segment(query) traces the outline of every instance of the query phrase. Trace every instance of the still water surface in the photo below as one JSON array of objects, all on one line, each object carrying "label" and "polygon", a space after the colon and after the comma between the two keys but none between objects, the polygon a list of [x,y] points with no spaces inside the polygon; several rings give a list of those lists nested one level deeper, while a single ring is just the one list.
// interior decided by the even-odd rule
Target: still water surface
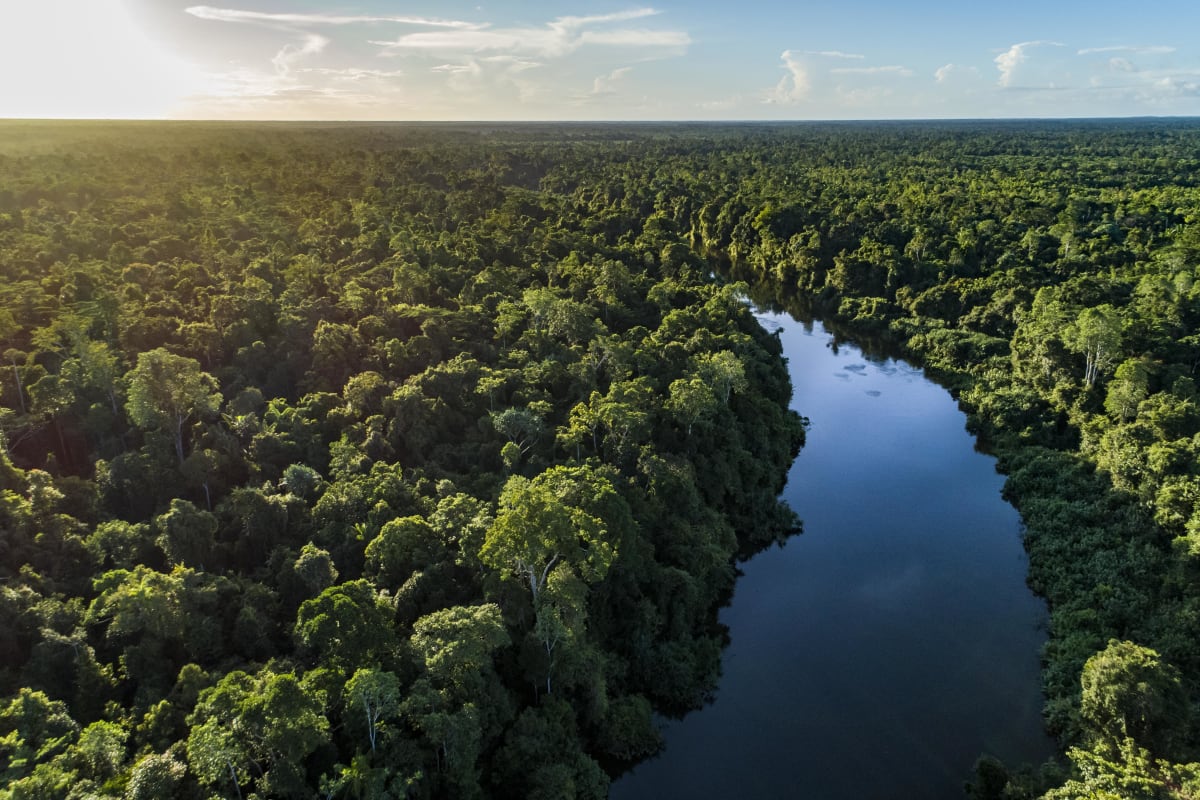
[{"label": "still water surface", "polygon": [[766,328],[779,329],[795,390],[792,406],[811,420],[807,443],[791,470],[784,498],[804,519],[804,533],[744,563],[733,600],[720,616],[732,634],[715,703],[665,727],[666,751],[612,784],[613,800],[660,798],[958,799],[979,753],[992,753],[1011,763],[1044,761],[1054,749],[1041,730],[1038,651],[1044,640],[1045,607],[1027,588],[1019,516],[999,495],[1004,479],[995,472],[993,459],[976,451],[962,414],[949,394],[907,363],[868,357],[852,345],[837,345],[818,322],[807,328],[787,315],[762,315]]}]

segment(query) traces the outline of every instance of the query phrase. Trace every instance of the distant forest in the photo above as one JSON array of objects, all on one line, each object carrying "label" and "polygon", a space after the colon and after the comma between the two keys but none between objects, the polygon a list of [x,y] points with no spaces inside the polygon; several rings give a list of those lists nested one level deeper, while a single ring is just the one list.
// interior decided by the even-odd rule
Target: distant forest
[{"label": "distant forest", "polygon": [[759,328],[750,306],[791,308],[899,349],[956,393],[982,446],[996,454],[1023,522],[1032,585],[1052,610],[1044,657],[1045,721],[1064,747],[1062,763],[1035,768],[982,759],[968,793],[975,798],[1195,798],[1200,793],[1200,121],[1135,121],[661,125],[439,125],[0,122],[0,798],[605,798],[610,776],[661,747],[653,715],[698,708],[716,687],[726,634],[715,615],[734,583],[737,560],[796,531],[798,518],[776,499],[804,436],[777,338]]}]

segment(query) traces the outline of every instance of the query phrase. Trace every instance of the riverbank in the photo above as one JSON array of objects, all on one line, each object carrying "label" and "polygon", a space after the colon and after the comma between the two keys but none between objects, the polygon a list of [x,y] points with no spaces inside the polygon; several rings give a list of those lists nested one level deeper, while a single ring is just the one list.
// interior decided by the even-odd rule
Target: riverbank
[{"label": "riverbank", "polygon": [[1018,514],[999,495],[1004,481],[991,458],[978,452],[952,397],[915,367],[838,340],[819,323],[804,324],[782,314],[762,318],[768,330],[778,330],[794,388],[792,407],[811,419],[806,446],[793,466],[782,498],[804,519],[805,533],[744,563],[732,601],[720,617],[731,633],[714,704],[665,726],[666,751],[615,783],[610,796],[616,800],[660,796],[959,798],[977,757],[986,752],[1010,762],[1037,763],[1053,755],[1053,743],[1042,731],[1038,651],[1045,639],[1046,608],[1027,588]]}]

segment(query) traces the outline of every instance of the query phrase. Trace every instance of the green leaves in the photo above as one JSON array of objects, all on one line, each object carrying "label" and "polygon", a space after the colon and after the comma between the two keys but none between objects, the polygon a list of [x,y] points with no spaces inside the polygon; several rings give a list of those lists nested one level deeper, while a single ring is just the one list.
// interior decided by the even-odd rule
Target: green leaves
[{"label": "green leaves", "polygon": [[188,762],[202,783],[209,786],[233,786],[240,795],[240,786],[256,783],[266,792],[284,796],[299,796],[305,792],[303,766],[304,760],[328,739],[329,724],[324,712],[324,697],[319,693],[306,691],[294,674],[262,671],[253,676],[241,671],[232,672],[201,694],[195,711],[188,720],[192,728],[187,741]]},{"label": "green leaves", "polygon": [[1083,668],[1081,716],[1090,733],[1115,754],[1125,740],[1130,739],[1158,756],[1169,756],[1185,734],[1189,709],[1178,669],[1161,661],[1156,651],[1132,643],[1111,640],[1106,648],[1089,659]]},{"label": "green leaves", "polygon": [[414,516],[389,520],[376,537],[369,542],[365,550],[365,565],[367,575],[373,579],[376,585],[394,590],[403,584],[413,572],[437,563],[445,557],[445,549],[439,536],[423,518]]},{"label": "green leaves", "polygon": [[316,655],[320,662],[344,670],[367,664],[376,664],[390,659],[395,647],[395,640],[390,623],[388,610],[380,604],[372,586],[368,581],[360,579],[327,588],[318,597],[305,601],[299,608],[294,630],[295,639],[306,650]]},{"label": "green leaves", "polygon": [[162,430],[172,435],[179,464],[184,462],[184,425],[193,419],[216,414],[222,399],[215,378],[201,370],[198,362],[192,359],[175,355],[161,347],[138,355],[137,366],[126,375],[129,385],[126,407],[132,421],[141,428]]},{"label": "green leaves", "polygon": [[551,569],[562,559],[590,583],[603,578],[617,555],[603,520],[588,511],[615,493],[608,480],[590,467],[553,467],[531,480],[515,475],[507,481],[500,497],[498,514],[480,553],[481,560],[508,578],[522,581],[529,587],[534,605]]},{"label": "green leaves", "polygon": [[424,616],[415,623],[411,643],[415,656],[432,678],[441,685],[458,685],[468,676],[479,672],[489,665],[492,652],[510,642],[502,621],[500,608],[493,603],[479,606],[456,606]]},{"label": "green leaves", "polygon": [[202,511],[186,500],[173,499],[168,511],[155,519],[155,527],[160,533],[156,541],[171,563],[196,568],[203,568],[205,561],[210,559],[218,524],[216,517],[208,512]]},{"label": "green leaves", "polygon": [[393,715],[398,711],[400,696],[399,681],[393,673],[367,668],[363,668],[356,671],[346,685],[344,694],[347,720],[365,720],[371,751],[375,751],[379,723],[384,719]]},{"label": "green leaves", "polygon": [[1083,309],[1075,321],[1063,331],[1063,341],[1072,351],[1085,355],[1084,382],[1091,387],[1119,356],[1122,342],[1122,320],[1118,311],[1111,304],[1103,304],[1096,307]]},{"label": "green leaves", "polygon": [[[643,139],[614,160],[607,144],[513,139],[498,151],[482,140],[409,131],[145,131],[126,141],[99,136],[63,157],[11,161],[13,185],[0,218],[1,373],[0,538],[5,604],[1,674],[67,699],[64,713],[92,726],[75,754],[79,725],[19,778],[45,797],[126,792],[133,798],[215,795],[378,797],[385,796],[602,796],[605,777],[583,750],[602,738],[610,752],[646,752],[648,704],[619,704],[626,691],[646,691],[648,672],[718,650],[707,616],[727,579],[736,542],[729,519],[734,474],[771,496],[794,438],[779,421],[788,382],[767,339],[759,339],[739,288],[717,288],[697,242],[723,247],[749,205],[738,198],[739,158],[728,160],[731,182],[696,182],[710,151]],[[516,777],[503,789],[495,761],[522,706],[550,691],[567,701],[548,712],[552,742],[514,749]],[[671,382],[699,381],[705,409],[691,418]],[[662,677],[663,691],[694,695],[700,669]],[[802,227],[814,216],[797,200],[772,228]],[[719,453],[716,433],[749,443],[742,464]],[[721,420],[684,442],[679,431],[699,418]],[[816,264],[828,247],[805,231],[806,256]],[[656,662],[646,657],[660,633],[675,641]],[[668,484],[656,478],[654,464],[667,464],[681,476]],[[306,170],[279,170],[302,157]]]}]

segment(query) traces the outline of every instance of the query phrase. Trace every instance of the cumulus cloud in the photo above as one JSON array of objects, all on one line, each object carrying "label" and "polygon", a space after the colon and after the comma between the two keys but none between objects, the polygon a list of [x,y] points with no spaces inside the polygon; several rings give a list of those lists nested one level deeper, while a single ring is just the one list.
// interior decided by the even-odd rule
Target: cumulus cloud
[{"label": "cumulus cloud", "polygon": [[1038,40],[1014,44],[1006,51],[997,56],[994,60],[1000,72],[998,83],[1001,87],[1012,87],[1015,73],[1020,65],[1028,60],[1030,49],[1047,46],[1052,47],[1064,47],[1063,43],[1043,40]]},{"label": "cumulus cloud", "polygon": [[765,94],[764,102],[771,104],[791,105],[801,102],[809,95],[812,87],[810,72],[807,66],[799,56],[804,54],[791,50],[786,50],[781,54],[782,66],[786,72],[777,85]]},{"label": "cumulus cloud", "polygon": [[1161,77],[1154,84],[1155,89],[1162,95],[1173,97],[1200,97],[1200,79],[1195,75],[1186,75],[1179,74]]}]

